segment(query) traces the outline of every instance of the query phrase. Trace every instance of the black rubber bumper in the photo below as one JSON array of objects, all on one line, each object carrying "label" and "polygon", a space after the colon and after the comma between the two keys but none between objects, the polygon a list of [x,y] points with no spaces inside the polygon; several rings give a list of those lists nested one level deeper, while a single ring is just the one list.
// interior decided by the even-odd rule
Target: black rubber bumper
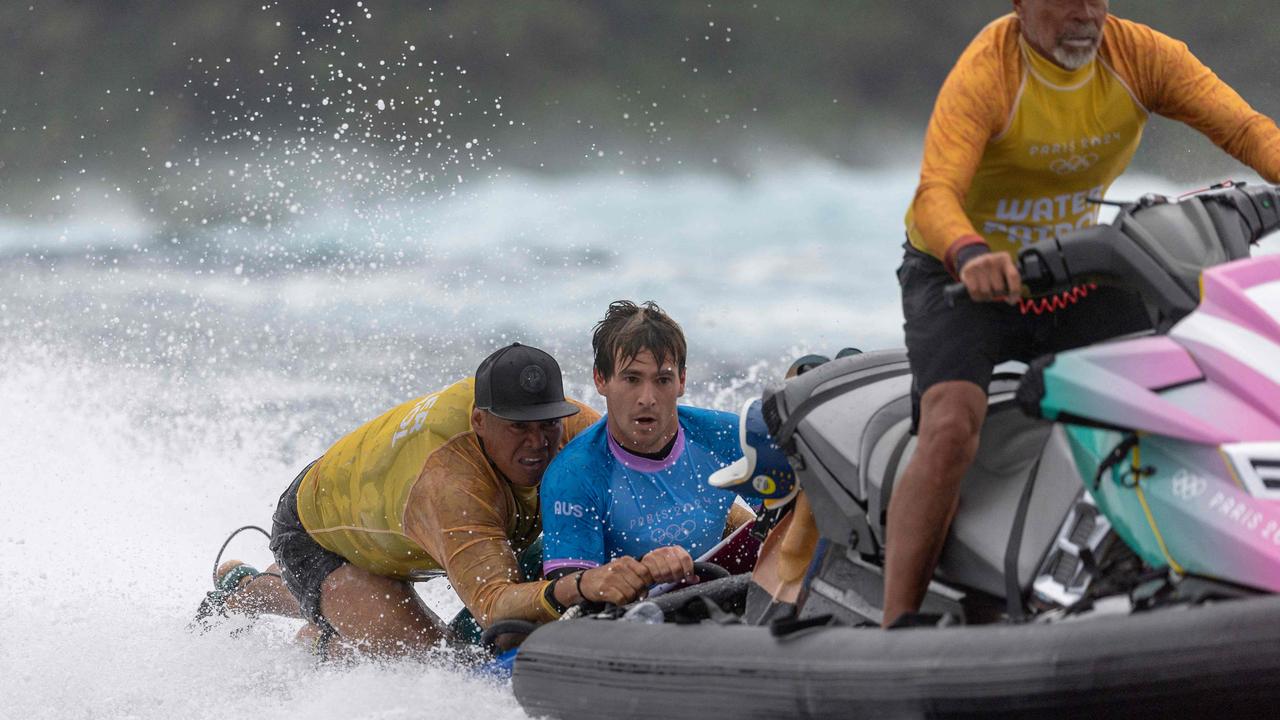
[{"label": "black rubber bumper", "polygon": [[652,720],[731,718],[1036,717],[1280,717],[1280,598],[1268,597],[1130,616],[1098,617],[1047,625],[1000,626],[897,630],[822,628],[779,639],[760,627],[713,625],[647,625],[591,619],[552,623],[535,631],[522,647],[514,666],[513,685],[518,700],[530,715],[565,719],[610,717]]}]

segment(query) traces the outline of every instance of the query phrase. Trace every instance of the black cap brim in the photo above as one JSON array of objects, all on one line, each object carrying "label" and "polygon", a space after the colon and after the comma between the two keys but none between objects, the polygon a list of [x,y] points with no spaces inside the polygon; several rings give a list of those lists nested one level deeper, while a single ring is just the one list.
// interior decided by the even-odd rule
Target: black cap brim
[{"label": "black cap brim", "polygon": [[581,410],[578,406],[566,401],[561,401],[529,406],[524,406],[505,408],[483,408],[492,414],[504,420],[515,422],[537,422],[558,419],[575,415]]}]

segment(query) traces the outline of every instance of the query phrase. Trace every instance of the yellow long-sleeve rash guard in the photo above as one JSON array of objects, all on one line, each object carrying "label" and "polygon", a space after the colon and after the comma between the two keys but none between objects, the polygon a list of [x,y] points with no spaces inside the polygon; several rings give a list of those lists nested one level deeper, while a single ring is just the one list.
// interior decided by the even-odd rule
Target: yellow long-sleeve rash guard
[{"label": "yellow long-sleeve rash guard", "polygon": [[1015,254],[1022,248],[1066,231],[1096,223],[1097,207],[1086,198],[1102,195],[1129,163],[1139,143],[1148,114],[1153,112],[1189,124],[1270,182],[1280,181],[1280,131],[1272,120],[1257,112],[1195,57],[1184,44],[1141,24],[1113,17],[1107,20],[1097,58],[1077,71],[1064,70],[1026,44],[1016,15],[1008,15],[989,24],[966,49],[941,88],[926,134],[920,183],[905,219],[911,245],[943,261],[953,272],[956,252],[966,245],[985,242],[991,249]]}]

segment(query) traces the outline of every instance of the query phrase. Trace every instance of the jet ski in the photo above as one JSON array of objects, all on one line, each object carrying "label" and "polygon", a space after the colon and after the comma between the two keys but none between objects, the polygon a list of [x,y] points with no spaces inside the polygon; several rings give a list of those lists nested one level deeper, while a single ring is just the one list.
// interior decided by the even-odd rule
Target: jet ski
[{"label": "jet ski", "polygon": [[1276,187],[1228,184],[1177,200],[1151,195],[1122,207],[1114,221],[1026,247],[1017,260],[1024,282],[1036,296],[1053,296],[1088,283],[1126,288],[1144,298],[1154,330],[1039,359],[1024,370],[995,375],[989,388],[989,411],[976,461],[962,483],[962,502],[915,626],[880,630],[887,503],[916,445],[911,431],[910,370],[902,349],[852,354],[812,367],[746,404],[741,425],[744,459],[712,478],[753,500],[770,501],[754,530],[765,538],[751,574],[729,575],[621,608],[581,609],[533,631],[514,654],[513,691],[527,713],[558,718],[852,717],[951,716],[1274,716],[1280,706],[1280,331],[1280,255],[1251,257],[1252,246],[1280,225],[1280,195]]}]

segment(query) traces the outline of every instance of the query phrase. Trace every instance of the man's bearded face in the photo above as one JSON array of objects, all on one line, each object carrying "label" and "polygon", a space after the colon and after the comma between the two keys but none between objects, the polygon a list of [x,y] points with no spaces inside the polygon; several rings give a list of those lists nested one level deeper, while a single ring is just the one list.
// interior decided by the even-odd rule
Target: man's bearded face
[{"label": "man's bearded face", "polygon": [[1014,7],[1021,21],[1023,35],[1032,47],[1064,68],[1072,70],[1085,66],[1092,61],[1098,51],[1109,8],[1109,0],[1015,0]]}]

